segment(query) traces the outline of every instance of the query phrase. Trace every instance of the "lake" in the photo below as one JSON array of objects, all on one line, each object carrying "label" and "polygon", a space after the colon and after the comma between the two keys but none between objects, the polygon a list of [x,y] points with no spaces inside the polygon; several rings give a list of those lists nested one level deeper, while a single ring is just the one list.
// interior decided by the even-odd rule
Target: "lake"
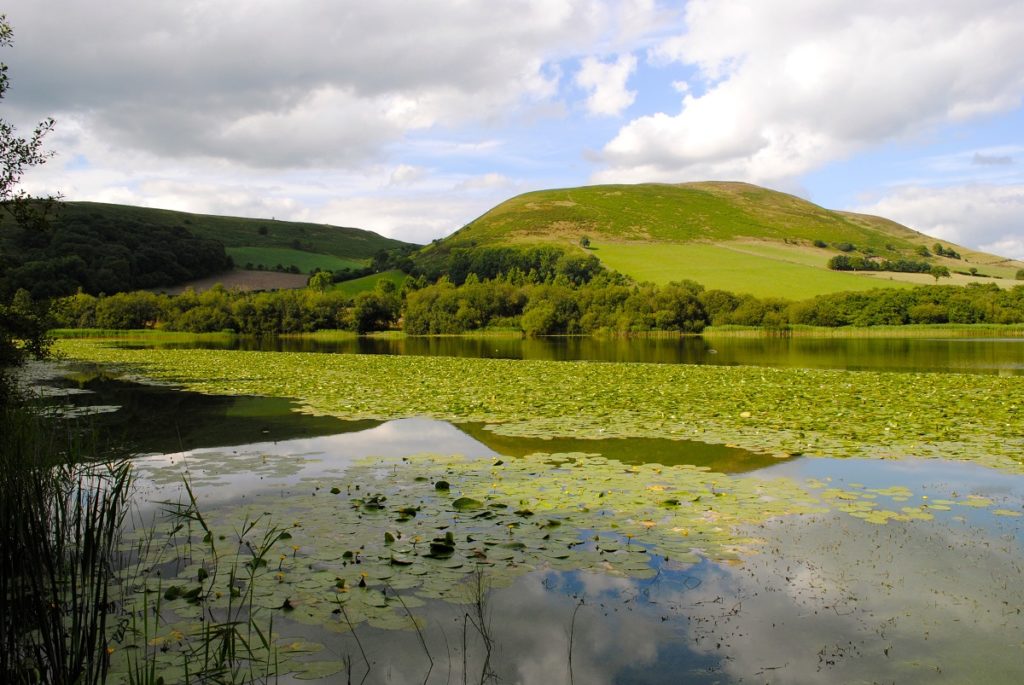
[{"label": "lake", "polygon": [[[1017,683],[1024,677],[1024,465],[1020,464],[1021,340],[697,339],[597,342],[412,339],[344,342],[264,353],[68,346],[73,362],[57,377],[42,379],[57,406],[138,451],[138,523],[125,542],[147,585],[218,588],[201,606],[173,596],[161,605],[162,624],[147,641],[161,668],[173,678],[196,645],[188,636],[199,615],[223,619],[231,609],[225,565],[250,563],[266,530],[288,532],[252,570],[253,615],[272,622],[281,682],[768,683],[898,682]],[[195,521],[176,531],[168,502],[190,503],[181,474],[186,473],[210,536]],[[407,356],[467,357],[420,361],[335,354],[356,351],[379,354],[389,347]],[[659,363],[615,365],[540,361],[546,358]],[[123,605],[136,611],[147,595],[138,593]],[[764,366],[713,369],[689,364]],[[242,545],[231,541],[255,520]],[[161,541],[139,552],[141,540]]]},{"label": "lake", "polygon": [[892,338],[739,337],[717,336],[712,338],[692,337],[617,338],[565,337],[537,338],[487,337],[430,337],[319,339],[315,337],[281,337],[259,338],[225,336],[206,340],[124,342],[124,344],[176,348],[200,348],[290,352],[439,356],[562,361],[577,360],[642,363],[679,364],[750,365],[770,367],[977,373],[1011,375],[1024,374],[1024,338],[994,337],[940,338]]}]

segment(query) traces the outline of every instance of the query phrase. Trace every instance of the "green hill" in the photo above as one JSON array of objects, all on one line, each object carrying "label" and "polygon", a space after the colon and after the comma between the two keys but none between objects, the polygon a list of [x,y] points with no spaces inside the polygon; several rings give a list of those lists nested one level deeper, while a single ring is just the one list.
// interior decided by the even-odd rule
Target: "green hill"
[{"label": "green hill", "polygon": [[[641,280],[659,283],[689,278],[709,287],[767,296],[801,298],[831,292],[868,289],[882,286],[905,287],[934,281],[928,274],[891,272],[840,272],[827,269],[829,258],[842,254],[889,260],[914,259],[948,267],[954,283],[982,281],[1013,285],[1014,274],[1023,264],[937,240],[892,221],[878,217],[829,210],[797,197],[744,183],[706,182],[674,185],[656,184],[591,186],[526,193],[506,201],[443,240],[422,250],[423,260],[438,260],[453,249],[500,245],[556,244],[582,252],[581,239],[589,239],[589,250],[607,266]],[[937,242],[961,258],[922,254],[922,247],[932,251]]]},{"label": "green hill", "polygon": [[[250,248],[247,257],[255,256],[252,248],[287,249],[299,251],[312,255],[325,255],[350,261],[366,262],[381,250],[390,250],[410,244],[361,229],[322,224],[199,214],[133,206],[86,202],[65,202],[63,211],[68,217],[84,214],[94,217],[144,221],[153,226],[182,226],[198,237],[218,240],[232,253],[235,248]],[[276,253],[268,253],[268,260],[280,255]],[[276,264],[278,260],[267,261],[267,267]]]},{"label": "green hill", "polygon": [[412,245],[361,229],[320,224],[207,215],[125,205],[87,202],[61,202],[50,212],[50,231],[22,230],[3,212],[0,218],[0,295],[24,287],[40,297],[70,294],[80,288],[93,294],[172,286],[219,274],[230,268],[229,255],[237,268],[297,267],[298,271],[356,269],[366,266],[377,253]]},{"label": "green hill", "polygon": [[231,268],[231,262],[221,241],[198,236],[179,225],[150,222],[143,214],[123,217],[100,213],[85,213],[61,205],[52,209],[45,225],[21,226],[6,212],[0,212],[0,300],[20,289],[28,290],[36,299],[71,294],[80,289],[90,294],[111,293],[137,289],[154,288],[205,277]]}]

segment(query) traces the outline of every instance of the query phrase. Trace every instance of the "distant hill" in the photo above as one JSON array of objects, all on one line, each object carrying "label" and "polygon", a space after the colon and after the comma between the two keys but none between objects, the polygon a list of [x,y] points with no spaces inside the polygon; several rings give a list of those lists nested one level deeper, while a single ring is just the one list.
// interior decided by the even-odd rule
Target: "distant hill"
[{"label": "distant hill", "polygon": [[326,270],[366,264],[378,252],[410,245],[363,229],[322,224],[199,214],[133,206],[86,202],[67,202],[64,210],[70,214],[83,213],[126,220],[138,220],[154,226],[182,226],[197,236],[220,241],[241,268],[248,262],[272,268],[280,262],[284,267],[294,264],[307,274],[315,265]]},{"label": "distant hill", "polygon": [[223,273],[235,266],[268,269],[293,267],[305,274],[316,268],[327,270],[364,267],[377,253],[411,245],[362,229],[317,224],[207,215],[133,206],[87,202],[60,202],[52,212],[49,232],[23,231],[8,217],[0,218],[0,293],[26,288],[38,297],[72,294],[78,289],[94,294],[146,288],[170,287]]},{"label": "distant hill", "polygon": [[126,217],[57,205],[51,212],[46,228],[38,226],[23,228],[5,212],[0,212],[0,296],[6,297],[19,289],[28,290],[36,299],[71,294],[79,290],[92,294],[151,288],[203,277],[230,269],[232,264],[221,242],[195,235],[180,225],[156,224],[139,215]]},{"label": "distant hill", "polygon": [[[745,183],[705,182],[674,185],[656,184],[590,186],[525,193],[501,204],[448,237],[423,249],[421,259],[437,260],[454,249],[498,245],[556,244],[582,252],[581,239],[589,239],[589,251],[607,266],[639,279],[661,283],[689,278],[710,287],[767,296],[801,298],[829,292],[868,289],[881,286],[906,287],[935,281],[926,273],[842,272],[827,269],[829,258],[841,254],[891,260],[915,259],[949,267],[954,284],[976,281],[1013,285],[1014,275],[1024,264],[939,240],[884,218],[829,210],[796,197]],[[961,257],[957,259],[933,254],[935,244]]]}]

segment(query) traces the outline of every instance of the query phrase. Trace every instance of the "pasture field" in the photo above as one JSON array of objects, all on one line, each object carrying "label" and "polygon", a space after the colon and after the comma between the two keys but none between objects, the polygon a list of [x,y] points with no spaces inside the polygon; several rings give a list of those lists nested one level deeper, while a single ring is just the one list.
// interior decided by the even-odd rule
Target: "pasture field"
[{"label": "pasture field", "polygon": [[397,289],[401,289],[408,277],[408,275],[398,270],[388,271],[334,284],[331,289],[333,291],[341,292],[349,296],[354,296],[361,292],[373,290],[380,281],[384,280],[389,281],[395,285]]},{"label": "pasture field", "polygon": [[717,245],[697,243],[677,244],[602,243],[593,245],[595,254],[608,267],[631,276],[639,281],[649,281],[659,284],[686,279],[696,281],[708,289],[718,289],[764,297],[775,297],[798,300],[835,292],[867,290],[885,286],[906,288],[912,286],[901,281],[872,278],[864,274],[831,271],[825,268]]},{"label": "pasture field", "polygon": [[237,268],[241,268],[250,263],[254,266],[261,264],[270,269],[279,264],[286,267],[294,265],[304,274],[308,274],[315,268],[327,271],[340,270],[346,268],[354,269],[366,266],[366,260],[344,258],[326,254],[321,254],[286,248],[264,247],[228,247],[227,251],[234,261]]}]

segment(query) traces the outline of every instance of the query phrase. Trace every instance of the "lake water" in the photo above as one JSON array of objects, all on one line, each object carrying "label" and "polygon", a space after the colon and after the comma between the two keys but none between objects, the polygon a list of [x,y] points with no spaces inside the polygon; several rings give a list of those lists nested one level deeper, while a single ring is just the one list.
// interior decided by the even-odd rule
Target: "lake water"
[{"label": "lake water", "polygon": [[620,338],[561,337],[537,339],[453,337],[360,338],[339,340],[320,340],[313,338],[257,338],[235,337],[194,342],[128,342],[124,344],[167,347],[197,347],[270,351],[358,354],[407,354],[411,355],[548,360],[557,361],[584,360],[678,364],[753,365],[758,366],[900,371],[951,372],[1014,375],[1024,374],[1024,338],[814,338],[810,337]]},{"label": "lake water", "polygon": [[[346,682],[393,683],[517,682],[522,683],[1018,683],[1024,675],[1024,477],[969,464],[930,460],[779,458],[727,446],[674,440],[548,440],[497,435],[482,425],[414,419],[351,422],[299,414],[286,399],[210,396],[127,382],[83,367],[69,378],[48,383],[76,391],[55,401],[68,407],[100,406],[107,410],[81,419],[139,451],[140,515],[144,521],[184,495],[180,475],[187,469],[204,513],[227,526],[263,512],[295,523],[293,546],[281,554],[282,579],[265,597],[265,607],[300,597],[316,578],[356,568],[326,541],[365,536],[368,587],[391,612],[347,631],[338,615],[296,600],[296,612],[276,612],[274,631],[302,646],[288,663],[296,667],[279,682]],[[610,465],[601,473],[655,473],[692,464],[695,474],[717,474],[702,496],[711,498],[761,482],[826,503],[816,511],[776,517],[744,509],[736,536],[746,542],[732,554],[709,528],[696,556],[665,537],[643,545],[618,531],[629,515],[624,507],[651,487],[626,490],[616,480],[600,487],[627,493],[574,519],[580,529],[553,528],[551,541],[538,537],[541,516],[498,514],[511,544],[489,546],[482,575],[465,574],[444,558],[433,561],[443,582],[435,598],[399,605],[405,562],[372,566],[369,550],[385,529],[424,525],[422,546],[449,526],[448,518],[429,518],[439,496],[433,474],[420,487],[405,469],[430,471],[431,455],[463,455],[470,467],[445,466],[454,476],[474,473],[479,463],[486,477],[513,479],[499,469],[538,454],[599,454]],[[928,340],[698,339],[626,341],[414,339],[321,343],[279,340],[274,348],[323,351],[551,358],[1021,374],[1024,346],[1020,340]],[[395,524],[366,504],[372,491],[423,507],[408,523]],[[854,514],[865,501],[911,517],[878,524]],[[558,539],[587,563],[570,569],[550,555]],[[569,489],[571,471],[555,468]]]}]

